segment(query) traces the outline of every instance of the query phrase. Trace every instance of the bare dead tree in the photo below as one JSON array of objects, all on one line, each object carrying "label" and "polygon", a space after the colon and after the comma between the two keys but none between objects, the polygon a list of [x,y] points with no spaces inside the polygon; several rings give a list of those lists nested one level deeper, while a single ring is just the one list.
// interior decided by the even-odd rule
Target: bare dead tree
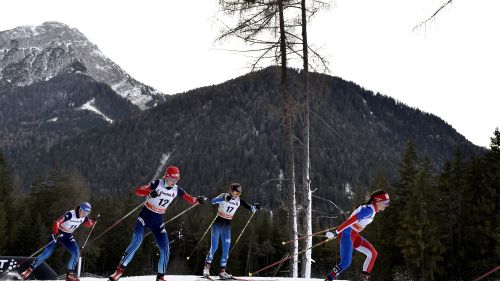
[{"label": "bare dead tree", "polygon": [[[289,208],[289,234],[291,239],[296,239],[298,230],[296,203],[295,173],[292,124],[291,102],[290,95],[288,88],[287,69],[288,60],[287,55],[288,50],[294,50],[295,43],[293,40],[287,41],[287,33],[296,26],[286,20],[284,12],[286,8],[296,5],[294,1],[282,0],[221,0],[219,1],[224,13],[231,15],[238,14],[238,22],[235,27],[229,27],[223,31],[218,40],[221,40],[230,36],[234,36],[241,39],[252,46],[258,46],[246,52],[257,52],[259,53],[252,65],[252,70],[256,68],[262,60],[269,57],[273,58],[276,64],[280,66],[280,91],[283,97],[282,116],[282,122],[285,133],[285,178],[290,179],[286,184],[287,185]],[[298,259],[296,253],[298,253],[298,242],[291,244],[290,249],[294,258],[291,259],[291,276],[298,277]]]},{"label": "bare dead tree", "polygon": [[[312,17],[321,9],[328,7],[328,3],[325,2],[312,0],[309,10],[305,0],[301,0],[301,16],[300,20],[302,29],[302,48],[303,70],[303,118],[304,122],[302,135],[303,139],[302,172],[302,209],[304,213],[303,218],[303,231],[307,236],[304,247],[306,250],[303,256],[302,263],[302,277],[307,278],[311,278],[312,252],[312,197],[310,173],[311,169],[310,152],[310,99],[309,78],[309,52],[310,48],[308,43],[307,28],[308,19]],[[325,69],[328,69],[326,60],[315,51],[313,51],[314,56],[319,58],[321,63]]]},{"label": "bare dead tree", "polygon": [[[307,15],[306,0],[301,0],[302,37],[303,51],[303,85],[304,105],[303,120],[304,118],[303,137],[303,159],[302,174],[303,196],[303,209],[305,213],[303,217],[303,225],[305,229],[305,235],[307,236],[304,248],[307,249],[311,249],[312,245],[312,195],[310,187],[311,182],[310,177],[310,103],[308,77],[309,71],[309,65],[308,58],[309,54],[308,49],[307,26]],[[306,278],[310,278],[311,272],[312,254],[312,250],[308,250],[303,254],[302,269],[302,277]]]},{"label": "bare dead tree", "polygon": [[[306,17],[315,14],[320,7],[325,7],[327,3],[317,0],[312,0],[317,5],[312,5],[308,11],[305,7],[305,3],[301,0],[220,0],[219,3],[223,13],[232,16],[237,16],[237,23],[232,26],[226,25],[219,36],[218,41],[231,37],[239,38],[248,44],[250,48],[241,52],[252,55],[253,60],[251,66],[252,71],[259,68],[267,59],[280,66],[280,91],[283,97],[282,114],[282,122],[285,134],[285,178],[290,179],[287,183],[289,210],[289,227],[290,239],[297,238],[298,228],[296,200],[295,173],[292,120],[294,113],[293,106],[288,87],[287,67],[290,56],[304,60],[304,73],[309,72],[309,65],[315,70],[315,65],[310,64],[308,58],[310,50],[313,57],[317,58],[323,68],[327,69],[325,59],[319,56],[318,52],[308,45],[306,36],[297,35],[295,29],[299,27],[305,32],[304,26],[307,25],[307,21],[303,22]],[[298,253],[298,241],[291,244],[290,250],[294,257],[291,261],[291,276],[298,277],[298,257],[294,254]],[[285,10],[296,16],[285,17]],[[307,159],[309,159],[309,149],[307,143]],[[309,181],[308,171],[305,178]],[[308,203],[309,209],[310,214],[310,203]],[[309,167],[309,162],[305,166]]]}]

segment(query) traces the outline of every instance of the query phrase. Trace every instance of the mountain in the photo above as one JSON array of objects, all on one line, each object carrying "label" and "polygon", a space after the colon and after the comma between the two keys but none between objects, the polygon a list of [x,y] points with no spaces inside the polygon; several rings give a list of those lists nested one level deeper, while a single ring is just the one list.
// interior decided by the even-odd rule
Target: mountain
[{"label": "mountain", "polygon": [[[181,168],[181,185],[190,193],[212,196],[224,191],[231,181],[240,181],[244,188],[244,198],[259,201],[265,205],[278,206],[285,191],[281,189],[284,163],[283,134],[279,116],[281,101],[278,72],[272,67],[219,84],[172,96],[167,102],[145,111],[136,113],[105,128],[97,127],[80,136],[53,145],[48,151],[37,153],[31,159],[23,159],[22,169],[15,170],[26,179],[32,179],[36,175],[47,175],[54,167],[79,170],[96,193],[118,195],[131,190],[133,186],[147,182],[160,174],[165,165],[174,164]],[[437,167],[452,157],[458,146],[466,157],[480,153],[482,148],[476,147],[440,118],[400,103],[391,98],[365,90],[354,83],[326,75],[311,73],[310,87],[314,97],[311,103],[311,145],[312,183],[317,195],[347,203],[346,192],[357,186],[368,186],[376,173],[382,170],[390,181],[396,178],[401,154],[410,139],[421,154],[426,154]],[[294,70],[289,70],[290,88],[298,110],[300,102],[301,74]],[[295,118],[295,152],[300,155],[300,118]]]},{"label": "mountain", "polygon": [[13,159],[12,165],[16,167],[18,159],[29,158],[37,151],[46,151],[54,144],[83,133],[95,127],[105,127],[119,119],[124,118],[135,112],[147,109],[165,101],[165,96],[154,89],[135,80],[109,59],[102,54],[99,49],[77,30],[56,22],[46,22],[39,26],[24,26],[0,32],[0,149],[9,159]]},{"label": "mountain", "polygon": [[134,79],[108,58],[102,54],[98,47],[90,42],[86,37],[75,28],[71,28],[64,24],[56,22],[46,22],[39,26],[24,26],[9,30],[0,32],[0,86],[10,85],[23,86],[42,81],[46,81],[57,75],[70,71],[84,73],[96,81],[107,84],[117,93],[142,109],[153,107],[160,102],[164,101],[164,95],[154,89],[139,82]]}]

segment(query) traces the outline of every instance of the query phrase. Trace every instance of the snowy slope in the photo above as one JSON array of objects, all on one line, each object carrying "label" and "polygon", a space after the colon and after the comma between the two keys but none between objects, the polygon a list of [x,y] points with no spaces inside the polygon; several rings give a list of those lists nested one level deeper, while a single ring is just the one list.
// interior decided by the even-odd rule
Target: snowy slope
[{"label": "snowy slope", "polygon": [[[306,281],[323,281],[323,279],[311,278],[312,279],[294,278],[267,277],[240,277],[245,280],[260,281]],[[167,280],[172,281],[187,281],[208,280],[202,278],[198,276],[190,275],[167,275]],[[152,276],[146,276],[124,277],[119,280],[121,281],[155,281],[156,276],[150,275]],[[107,280],[107,278],[81,278],[82,281],[98,281]]]}]

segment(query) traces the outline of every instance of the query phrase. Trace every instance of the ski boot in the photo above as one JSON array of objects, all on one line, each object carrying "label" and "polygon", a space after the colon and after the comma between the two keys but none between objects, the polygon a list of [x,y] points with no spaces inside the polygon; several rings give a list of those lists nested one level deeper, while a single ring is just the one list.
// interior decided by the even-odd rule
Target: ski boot
[{"label": "ski boot", "polygon": [[341,270],[340,265],[339,267],[338,265],[334,267],[331,272],[327,274],[325,281],[328,281],[337,280],[338,274],[339,274]]},{"label": "ski boot", "polygon": [[203,277],[209,277],[210,275],[210,263],[206,263],[203,270]]},{"label": "ski boot", "polygon": [[23,280],[26,280],[30,275],[33,271],[34,270],[32,266],[29,266],[25,271],[21,273],[21,278],[22,276]]},{"label": "ski boot", "polygon": [[156,281],[165,281],[167,280],[165,275],[163,274],[157,274],[157,276]]},{"label": "ski boot", "polygon": [[219,274],[219,278],[223,280],[228,279],[233,279],[233,276],[230,274],[226,272],[225,268],[221,268]]},{"label": "ski boot", "polygon": [[125,268],[120,265],[119,265],[116,270],[113,274],[109,276],[109,281],[118,281],[121,276],[122,276],[124,269]]},{"label": "ski boot", "polygon": [[363,271],[360,275],[360,277],[359,281],[368,281],[369,279],[370,274],[367,272]]},{"label": "ski boot", "polygon": [[64,280],[69,281],[80,281],[80,280],[76,275],[74,272],[71,271],[66,274],[66,279]]}]

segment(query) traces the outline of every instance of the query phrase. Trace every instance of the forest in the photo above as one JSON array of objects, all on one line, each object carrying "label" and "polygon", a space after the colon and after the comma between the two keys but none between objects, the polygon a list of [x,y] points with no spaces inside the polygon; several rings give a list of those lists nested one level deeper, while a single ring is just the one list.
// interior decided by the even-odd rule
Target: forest
[{"label": "forest", "polygon": [[[428,155],[417,150],[410,139],[399,159],[397,180],[390,182],[382,172],[374,174],[367,186],[355,186],[352,195],[342,207],[349,211],[366,200],[366,196],[374,190],[383,189],[390,193],[391,206],[377,216],[361,235],[373,244],[379,254],[370,280],[470,280],[495,267],[500,259],[500,216],[499,212],[500,168],[500,132],[497,128],[492,136],[490,147],[486,153],[468,158],[462,156],[460,149],[456,148],[454,157],[437,170],[431,162]],[[92,192],[79,171],[54,168],[48,178],[38,177],[26,193],[9,170],[8,160],[0,154],[0,251],[0,255],[29,256],[47,243],[51,230],[52,222],[65,212],[74,208],[82,201],[90,201],[93,207],[91,217],[100,216],[83,254],[83,271],[104,276],[113,272],[131,238],[137,211],[96,240],[92,240],[142,202],[133,193],[133,188],[120,194],[104,195]],[[278,204],[271,208],[268,204],[255,214],[229,258],[228,268],[234,275],[245,275],[283,258],[289,249],[280,243],[287,240],[287,211]],[[205,237],[189,260],[186,260],[216,214],[214,206],[199,205],[166,225],[170,241],[171,250],[168,274],[201,274],[205,256],[209,249],[209,238]],[[152,235],[148,235],[126,272],[127,275],[155,273],[158,254]],[[337,240],[313,250],[313,277],[323,277],[339,260],[339,246]],[[323,207],[317,210],[313,200],[313,231],[336,226],[346,218],[333,208]],[[61,247],[46,261],[58,272],[64,272],[69,254]],[[232,224],[233,242],[251,216],[243,207],[237,214]],[[344,278],[358,277],[365,257],[357,252],[350,268],[345,273]],[[288,264],[284,263],[259,274],[263,276],[289,276]],[[165,214],[166,221],[190,206],[182,200],[177,200]],[[91,230],[81,226],[74,234],[81,247]],[[221,188],[205,195],[211,198],[225,190]],[[314,243],[324,241],[325,237],[314,237]],[[274,190],[267,189],[266,196],[274,196]],[[214,265],[218,264],[219,256],[215,256]]]}]

